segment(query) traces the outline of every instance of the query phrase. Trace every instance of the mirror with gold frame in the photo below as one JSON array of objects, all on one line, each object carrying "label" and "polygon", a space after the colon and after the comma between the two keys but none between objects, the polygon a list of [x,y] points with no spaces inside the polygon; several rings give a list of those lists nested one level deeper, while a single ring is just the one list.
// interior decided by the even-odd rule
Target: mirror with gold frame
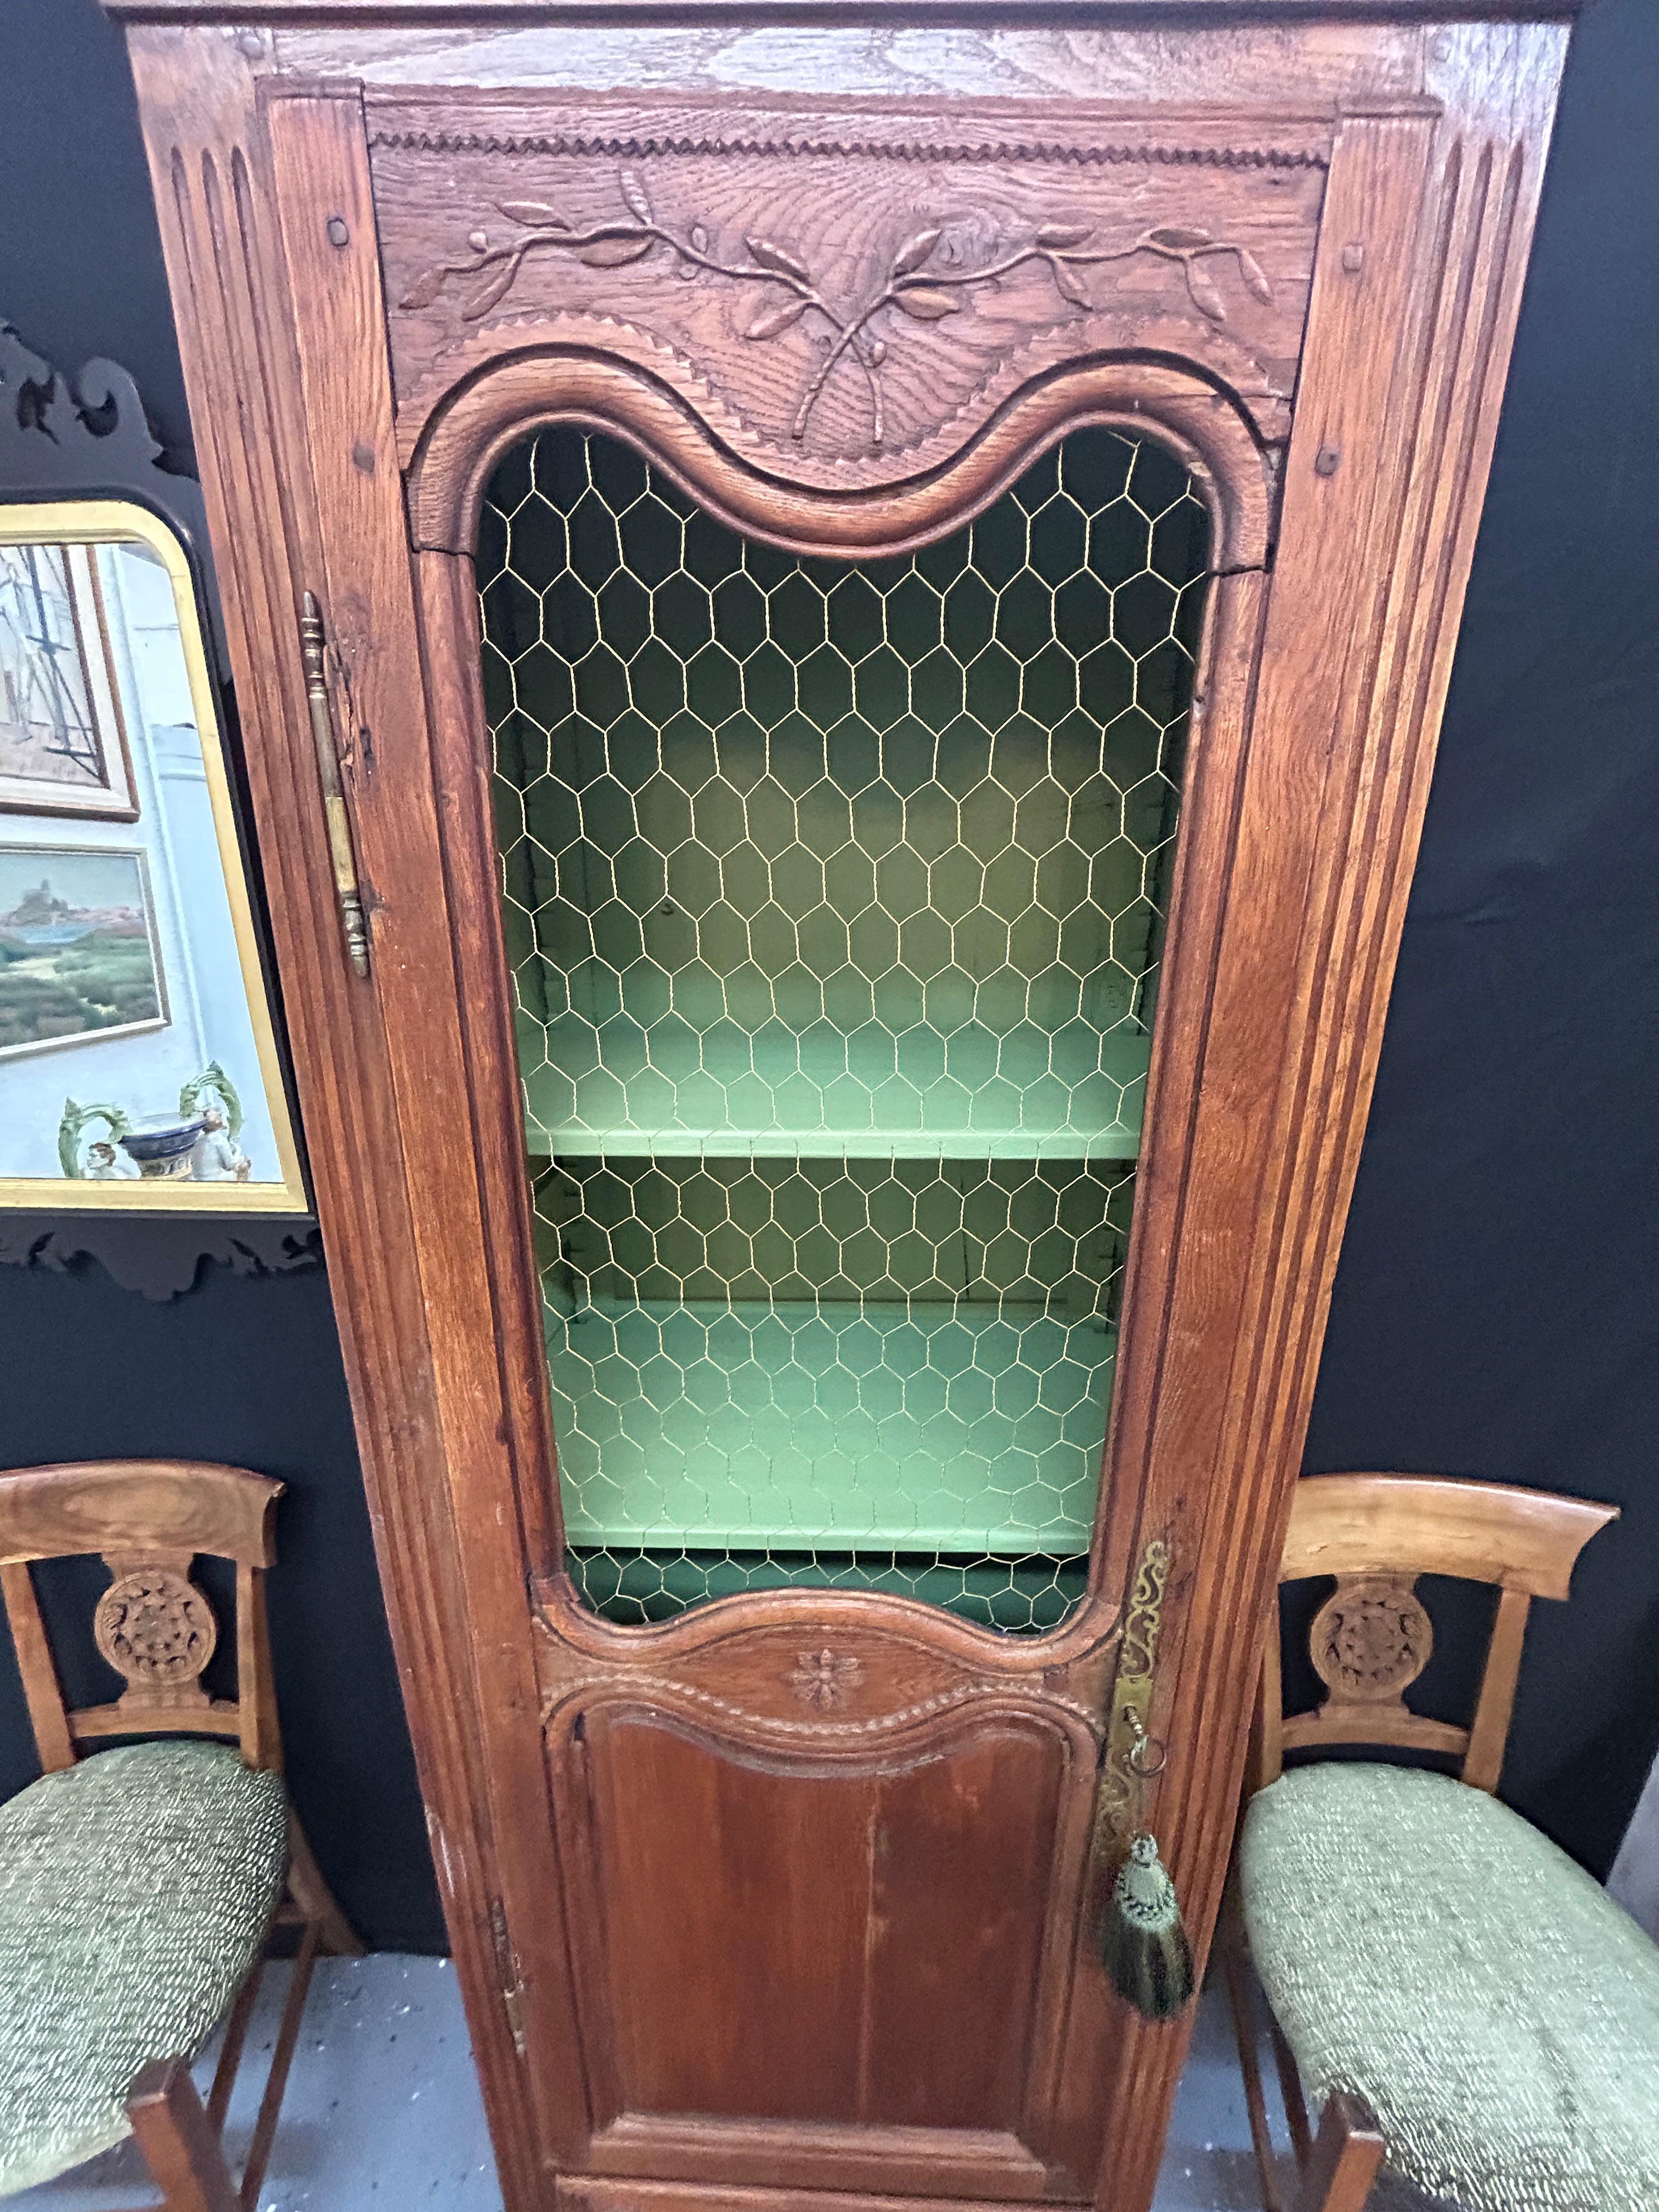
[{"label": "mirror with gold frame", "polygon": [[304,1213],[307,1200],[280,1065],[190,564],[176,533],[147,507],[122,499],[82,498],[0,507],[0,1206],[185,1213]]}]

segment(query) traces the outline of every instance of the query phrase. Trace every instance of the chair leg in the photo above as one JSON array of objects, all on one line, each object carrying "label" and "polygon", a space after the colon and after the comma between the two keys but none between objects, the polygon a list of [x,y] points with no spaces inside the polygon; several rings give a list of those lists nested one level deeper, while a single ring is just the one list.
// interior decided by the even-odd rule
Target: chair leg
[{"label": "chair leg", "polygon": [[1224,1971],[1239,2058],[1260,2188],[1265,2212],[1291,2212],[1280,2185],[1278,2155],[1272,2142],[1259,2051],[1259,2036],[1252,2003],[1249,1957],[1235,1875],[1230,1875],[1225,1889],[1216,1940]]},{"label": "chair leg", "polygon": [[186,2060],[177,2057],[147,2065],[132,2086],[126,2110],[142,2153],[163,2197],[166,2212],[239,2212],[238,2197],[219,2142],[198,2096]]},{"label": "chair leg", "polygon": [[1298,2169],[1306,2167],[1311,2154],[1312,2141],[1305,2096],[1297,2062],[1278,2020],[1267,2006],[1267,2025],[1285,2110]]},{"label": "chair leg", "polygon": [[1363,2212],[1384,2151],[1384,2143],[1374,2115],[1364,2100],[1346,2091],[1334,2091],[1327,2099],[1310,2161],[1304,2173],[1297,2212]]},{"label": "chair leg", "polygon": [[288,1820],[289,1870],[286,1887],[302,1918],[317,1924],[323,1950],[339,1956],[363,1956],[365,1948],[352,1929],[326,1883],[299,1821],[290,1808]]},{"label": "chair leg", "polygon": [[321,1936],[316,1922],[307,1923],[295,1962],[266,2081],[244,2167],[239,2195],[243,2212],[253,2212],[264,2180]]},{"label": "chair leg", "polygon": [[207,2117],[216,2133],[222,2134],[247,2036],[267,1960],[261,1957],[244,1983],[227,2022],[220,2056],[216,2065],[206,2106]]}]

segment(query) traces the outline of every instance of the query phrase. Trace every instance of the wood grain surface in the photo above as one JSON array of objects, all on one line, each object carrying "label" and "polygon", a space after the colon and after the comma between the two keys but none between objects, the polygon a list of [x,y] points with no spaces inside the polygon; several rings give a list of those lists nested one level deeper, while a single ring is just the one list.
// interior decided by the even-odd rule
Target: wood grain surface
[{"label": "wood grain surface", "polygon": [[400,452],[412,453],[435,398],[491,360],[548,343],[616,352],[625,331],[639,364],[735,449],[792,479],[841,489],[904,480],[969,441],[1015,392],[1060,364],[1109,349],[1194,359],[1248,404],[1264,433],[1280,428],[1296,373],[1330,125],[1317,118],[1077,112],[1035,118],[1020,110],[947,107],[897,116],[863,108],[763,107],[441,94],[374,101],[370,113],[375,193],[389,301]]}]

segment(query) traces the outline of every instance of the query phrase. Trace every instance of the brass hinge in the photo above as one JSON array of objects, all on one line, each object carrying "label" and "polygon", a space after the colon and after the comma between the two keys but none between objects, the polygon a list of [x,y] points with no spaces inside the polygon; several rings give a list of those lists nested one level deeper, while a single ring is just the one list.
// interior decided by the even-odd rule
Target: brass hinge
[{"label": "brass hinge", "polygon": [[332,723],[326,672],[326,647],[321,609],[315,595],[308,590],[303,595],[300,634],[312,732],[324,802],[331,867],[346,951],[354,971],[363,977],[369,973],[368,932],[359,884],[352,831],[344,799],[338,751]]},{"label": "brass hinge", "polygon": [[492,1939],[503,2004],[516,2054],[521,2059],[526,2056],[526,2044],[523,2017],[523,1989],[503,1904],[497,1899],[491,1903],[489,1917]]}]

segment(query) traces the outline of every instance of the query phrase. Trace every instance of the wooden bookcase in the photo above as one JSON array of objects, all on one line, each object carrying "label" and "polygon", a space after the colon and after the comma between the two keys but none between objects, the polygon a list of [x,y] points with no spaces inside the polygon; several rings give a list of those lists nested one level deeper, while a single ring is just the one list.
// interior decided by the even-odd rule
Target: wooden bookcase
[{"label": "wooden bookcase", "polygon": [[[1566,7],[1195,0],[634,5],[634,0],[111,0],[127,22],[188,378],[293,1050],[381,1561],[456,1954],[508,2203],[576,2212],[1051,2202],[1145,2212],[1185,2041],[1113,1996],[1094,1948],[1100,1902],[1133,1809],[1125,1759],[1138,1722],[1168,1753],[1146,1802],[1201,1951],[1218,1905],[1261,1640],[1366,1109],[1565,55]],[[366,972],[340,925],[344,871],[369,915]]]}]

